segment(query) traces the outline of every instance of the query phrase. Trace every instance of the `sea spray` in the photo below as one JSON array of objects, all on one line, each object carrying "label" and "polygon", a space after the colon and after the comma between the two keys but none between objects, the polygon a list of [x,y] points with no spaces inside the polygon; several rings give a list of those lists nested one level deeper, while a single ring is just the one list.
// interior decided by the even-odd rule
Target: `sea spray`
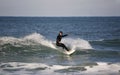
[{"label": "sea spray", "polygon": [[30,40],[34,41],[34,42],[48,47],[55,48],[55,47],[52,43],[52,41],[47,39],[43,36],[42,35],[37,33],[32,33],[34,34],[29,35],[23,38],[26,40]]},{"label": "sea spray", "polygon": [[78,38],[66,38],[62,40],[65,44],[69,46],[70,48],[75,50],[77,49],[81,50],[79,49],[92,49],[92,47],[87,40],[85,40]]}]

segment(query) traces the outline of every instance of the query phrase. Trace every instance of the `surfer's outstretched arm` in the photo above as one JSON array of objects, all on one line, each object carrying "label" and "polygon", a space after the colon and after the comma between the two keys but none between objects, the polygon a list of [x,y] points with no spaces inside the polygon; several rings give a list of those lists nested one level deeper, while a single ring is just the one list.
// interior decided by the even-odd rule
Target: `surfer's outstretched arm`
[{"label": "surfer's outstretched arm", "polygon": [[63,35],[61,36],[64,37],[65,37],[69,35],[67,34]]}]

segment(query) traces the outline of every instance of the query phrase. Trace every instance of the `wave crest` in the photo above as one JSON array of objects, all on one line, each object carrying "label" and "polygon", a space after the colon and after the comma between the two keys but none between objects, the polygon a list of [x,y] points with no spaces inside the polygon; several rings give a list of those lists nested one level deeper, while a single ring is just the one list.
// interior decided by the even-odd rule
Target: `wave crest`
[{"label": "wave crest", "polygon": [[[0,46],[7,44],[10,44],[16,47],[20,47],[24,45],[28,45],[26,46],[33,45],[41,45],[55,49],[56,49],[56,47],[54,43],[56,42],[51,40],[46,39],[43,35],[37,33],[33,33],[24,37],[19,38],[11,37],[0,37],[0,43],[1,41]],[[92,49],[92,48],[88,41],[78,38],[77,39],[71,38],[65,38],[61,41],[64,43],[72,49]]]}]

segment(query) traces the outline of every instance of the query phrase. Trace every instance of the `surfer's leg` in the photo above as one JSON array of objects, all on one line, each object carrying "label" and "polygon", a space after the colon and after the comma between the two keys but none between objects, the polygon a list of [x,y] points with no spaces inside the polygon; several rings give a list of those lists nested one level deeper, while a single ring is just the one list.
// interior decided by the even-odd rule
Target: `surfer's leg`
[{"label": "surfer's leg", "polygon": [[61,46],[67,50],[68,51],[70,50],[62,43],[61,42]]},{"label": "surfer's leg", "polygon": [[70,50],[62,43],[57,43],[56,45],[60,47],[63,47],[64,50],[64,48],[68,51]]}]

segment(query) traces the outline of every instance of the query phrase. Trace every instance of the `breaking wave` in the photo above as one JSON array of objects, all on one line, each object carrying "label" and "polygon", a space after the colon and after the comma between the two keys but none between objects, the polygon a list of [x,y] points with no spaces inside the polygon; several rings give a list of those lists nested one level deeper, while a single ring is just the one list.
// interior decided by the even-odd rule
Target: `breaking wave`
[{"label": "breaking wave", "polygon": [[[46,39],[43,35],[37,33],[33,33],[24,37],[17,38],[13,37],[5,37],[7,36],[3,37],[0,37],[0,40],[1,44],[0,42],[1,49],[3,45],[9,44],[15,47],[29,46],[34,45],[40,45],[54,49],[56,49],[56,47],[54,43],[56,42],[51,40]],[[66,45],[72,49],[92,49],[92,48],[88,41],[78,38],[74,39],[75,38],[66,38],[61,41],[66,44]]]}]

